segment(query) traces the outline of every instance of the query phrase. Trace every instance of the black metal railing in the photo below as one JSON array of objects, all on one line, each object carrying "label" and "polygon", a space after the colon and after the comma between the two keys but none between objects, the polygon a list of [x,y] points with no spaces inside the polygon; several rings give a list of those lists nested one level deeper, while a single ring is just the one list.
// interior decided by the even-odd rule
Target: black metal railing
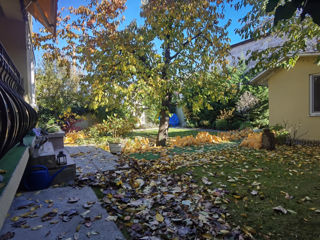
[{"label": "black metal railing", "polygon": [[23,98],[24,90],[22,86],[23,82],[18,71],[2,45],[0,43],[0,160],[13,146],[22,141],[26,134],[36,125],[37,119],[37,113],[29,104],[25,102]]}]

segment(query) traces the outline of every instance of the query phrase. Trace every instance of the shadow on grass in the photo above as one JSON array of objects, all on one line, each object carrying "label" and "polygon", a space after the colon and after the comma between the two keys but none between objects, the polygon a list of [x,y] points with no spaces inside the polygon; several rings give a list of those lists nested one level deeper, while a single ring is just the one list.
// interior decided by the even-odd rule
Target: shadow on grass
[{"label": "shadow on grass", "polygon": [[[199,130],[186,129],[176,128],[169,128],[169,137],[174,137],[181,136],[179,137],[190,136],[196,136],[199,132]],[[151,130],[138,130],[133,132],[128,135],[129,138],[142,137],[156,139],[158,133],[158,129],[153,129]],[[210,133],[213,134],[215,133]]]},{"label": "shadow on grass", "polygon": [[[168,154],[172,154],[172,155],[176,154],[191,153],[202,153],[209,152],[215,150],[220,150],[234,147],[238,146],[239,142],[231,142],[229,143],[212,144],[193,146],[180,147],[176,147],[169,149],[168,150]],[[160,158],[160,154],[159,153],[151,152],[146,152],[142,153],[138,153],[130,154],[129,156],[137,159],[154,160]]]}]

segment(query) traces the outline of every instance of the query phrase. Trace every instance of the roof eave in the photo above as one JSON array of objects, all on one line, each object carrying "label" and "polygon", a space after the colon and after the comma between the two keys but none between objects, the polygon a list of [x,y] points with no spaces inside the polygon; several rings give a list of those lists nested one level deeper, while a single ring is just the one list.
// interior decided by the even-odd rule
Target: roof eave
[{"label": "roof eave", "polygon": [[[280,69],[278,68],[270,68],[272,69],[268,69],[261,72],[256,76],[250,80],[250,84],[255,85],[262,85],[267,86],[268,84],[268,80],[274,73],[276,69]],[[320,56],[320,52],[305,52],[299,54],[299,57],[305,57]],[[283,59],[280,60],[280,61],[281,62]]]},{"label": "roof eave", "polygon": [[26,10],[35,18],[50,32],[55,35],[56,35],[57,12],[57,0],[46,0],[48,1],[40,0],[25,0]]}]

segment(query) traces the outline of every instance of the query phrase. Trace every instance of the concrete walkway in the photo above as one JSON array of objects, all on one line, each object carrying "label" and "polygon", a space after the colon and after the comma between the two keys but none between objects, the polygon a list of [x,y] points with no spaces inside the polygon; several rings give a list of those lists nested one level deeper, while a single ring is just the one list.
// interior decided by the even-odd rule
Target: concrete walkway
[{"label": "concrete walkway", "polygon": [[[57,188],[51,187],[51,188],[39,191],[19,193],[12,203],[8,216],[0,232],[0,239],[5,234],[14,234],[14,238],[3,238],[7,239],[27,240],[32,239],[64,239],[68,240],[85,239],[109,240],[124,239],[122,234],[114,222],[107,221],[105,220],[108,215],[105,209],[101,207],[95,194],[90,187],[79,188],[69,187],[61,187]],[[91,146],[72,146],[64,148],[76,163],[78,175],[94,174],[95,172],[112,170],[116,169],[118,157],[101,149]]]},{"label": "concrete walkway", "polygon": [[114,155],[99,148],[92,146],[69,146],[65,147],[65,151],[72,157],[73,161],[75,161],[77,169],[77,173],[82,174],[88,174],[97,172],[102,171],[108,171],[116,169],[118,157]]},{"label": "concrete walkway", "polygon": [[[109,240],[124,239],[123,235],[118,229],[114,222],[106,221],[107,213],[101,206],[94,192],[90,187],[85,187],[80,189],[68,187],[62,188],[50,188],[45,190],[34,192],[27,192],[16,198],[11,206],[8,217],[0,233],[0,237],[8,232],[14,232],[14,239],[20,240],[43,239],[80,239]],[[75,201],[79,199],[76,203],[69,203],[70,200]]]}]

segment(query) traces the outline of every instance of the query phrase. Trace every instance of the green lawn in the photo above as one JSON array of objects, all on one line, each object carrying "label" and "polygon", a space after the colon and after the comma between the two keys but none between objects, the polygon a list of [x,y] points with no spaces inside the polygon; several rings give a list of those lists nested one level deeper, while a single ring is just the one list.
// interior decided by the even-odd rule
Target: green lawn
[{"label": "green lawn", "polygon": [[[243,230],[252,235],[257,239],[320,239],[320,148],[278,146],[276,151],[255,150],[244,148],[239,148],[235,142],[230,144],[224,144],[168,149],[167,154],[194,161],[199,158],[210,159],[209,163],[201,164],[194,164],[190,166],[179,168],[173,172],[183,175],[187,174],[192,176],[199,185],[203,184],[203,176],[213,183],[208,188],[222,188],[227,190],[229,202],[227,208],[230,215],[228,222],[236,226],[240,225]],[[130,155],[136,158],[152,160],[160,157],[160,153],[141,153]],[[286,214],[272,209],[279,206],[287,210]]]},{"label": "green lawn", "polygon": [[[304,148],[282,147],[274,152],[269,152],[256,150],[240,149],[224,149],[211,152],[211,156],[218,157],[217,161],[201,166],[180,168],[176,172],[183,174],[192,174],[199,184],[205,176],[212,184],[211,188],[224,188],[228,190],[230,202],[227,207],[231,217],[231,222],[236,225],[240,225],[244,229],[250,232],[258,239],[320,239],[320,169],[319,162],[320,160],[319,149],[308,151]],[[289,211],[285,214],[277,212],[272,208],[280,206]],[[201,157],[208,157],[208,153],[207,155]]]},{"label": "green lawn", "polygon": [[[320,239],[320,147],[305,147],[277,146],[276,151],[256,150],[238,147],[238,142],[206,145],[200,146],[190,146],[182,148],[164,148],[159,151],[132,154],[128,156],[137,160],[145,170],[143,174],[145,180],[154,177],[155,172],[168,176],[174,174],[182,176],[189,176],[200,186],[213,190],[219,188],[226,190],[227,194],[220,206],[227,209],[230,215],[226,215],[227,222],[233,226],[240,226],[243,232],[256,239]],[[196,135],[198,131],[185,129],[170,129],[169,137],[177,136]],[[156,138],[157,130],[134,131],[132,137],[136,136]],[[210,190],[206,193],[210,196]],[[129,171],[129,175],[134,174]]]},{"label": "green lawn", "polygon": [[[200,130],[195,130],[183,128],[169,128],[169,137],[175,137],[179,136],[183,137],[184,136],[189,136],[191,135],[196,136],[199,131]],[[155,139],[157,137],[158,129],[153,129],[149,130],[136,130],[131,133],[128,135],[130,138],[141,137],[151,138]]]}]

